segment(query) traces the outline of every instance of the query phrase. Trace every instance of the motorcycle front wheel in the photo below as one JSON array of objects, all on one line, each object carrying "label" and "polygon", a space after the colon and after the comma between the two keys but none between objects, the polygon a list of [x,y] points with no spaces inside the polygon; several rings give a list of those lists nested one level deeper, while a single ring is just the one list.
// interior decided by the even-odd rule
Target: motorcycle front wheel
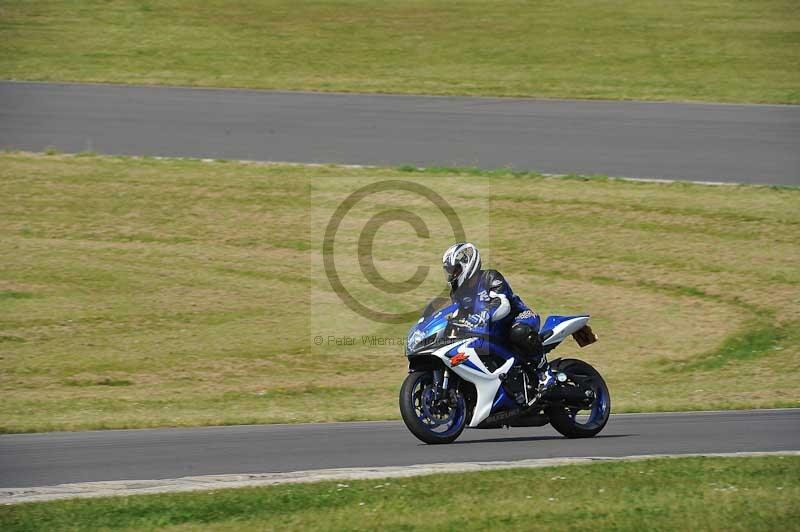
[{"label": "motorcycle front wheel", "polygon": [[400,391],[400,409],[403,420],[408,429],[420,440],[429,444],[443,444],[453,442],[461,433],[464,429],[466,424],[466,402],[464,396],[459,391],[456,386],[452,386],[446,391],[438,387],[432,371],[420,371],[411,373],[405,379]]}]

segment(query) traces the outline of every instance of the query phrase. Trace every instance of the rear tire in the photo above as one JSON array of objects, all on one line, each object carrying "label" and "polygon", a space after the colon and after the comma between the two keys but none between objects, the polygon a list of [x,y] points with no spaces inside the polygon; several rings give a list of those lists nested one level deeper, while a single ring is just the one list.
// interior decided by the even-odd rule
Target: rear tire
[{"label": "rear tire", "polygon": [[568,377],[568,382],[572,380],[573,375],[578,378],[583,377],[591,383],[591,388],[595,395],[595,400],[590,409],[588,420],[584,422],[577,419],[577,414],[580,410],[560,405],[554,405],[547,409],[551,425],[560,433],[568,438],[587,438],[592,437],[602,431],[608,421],[611,410],[611,402],[609,390],[600,373],[588,363],[575,359],[564,359],[551,366],[554,371],[560,371],[566,373]]},{"label": "rear tire", "polygon": [[445,410],[441,401],[432,401],[432,395],[435,384],[432,371],[411,372],[404,381],[400,391],[399,405],[403,420],[408,429],[419,439],[428,444],[445,444],[453,442],[459,436],[466,426],[466,402],[464,396],[456,389],[451,388],[449,398],[452,404]]}]

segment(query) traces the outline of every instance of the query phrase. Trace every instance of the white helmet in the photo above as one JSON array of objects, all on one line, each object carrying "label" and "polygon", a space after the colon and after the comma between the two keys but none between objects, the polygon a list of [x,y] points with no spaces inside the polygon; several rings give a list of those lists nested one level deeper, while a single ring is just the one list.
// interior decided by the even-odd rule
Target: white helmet
[{"label": "white helmet", "polygon": [[476,247],[470,243],[457,243],[446,250],[443,256],[443,265],[448,283],[453,291],[460,287],[470,278],[480,270],[481,266],[481,262],[480,255]]}]

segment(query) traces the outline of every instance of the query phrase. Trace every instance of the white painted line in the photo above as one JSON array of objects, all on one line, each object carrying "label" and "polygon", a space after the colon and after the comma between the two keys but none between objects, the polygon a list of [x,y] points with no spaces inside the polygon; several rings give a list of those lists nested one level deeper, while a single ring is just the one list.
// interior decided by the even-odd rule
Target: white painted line
[{"label": "white painted line", "polygon": [[173,479],[110,481],[64,484],[52,486],[20,488],[0,488],[0,504],[5,505],[33,502],[42,502],[62,499],[155,494],[266,486],[291,483],[304,483],[340,480],[356,480],[411,477],[441,473],[458,473],[519,468],[537,468],[567,465],[578,465],[612,461],[634,461],[665,458],[694,457],[800,456],[800,449],[794,451],[636,455],[621,457],[591,457],[532,459],[512,461],[443,463],[402,466],[329,469],[283,473],[262,473],[194,476]]}]

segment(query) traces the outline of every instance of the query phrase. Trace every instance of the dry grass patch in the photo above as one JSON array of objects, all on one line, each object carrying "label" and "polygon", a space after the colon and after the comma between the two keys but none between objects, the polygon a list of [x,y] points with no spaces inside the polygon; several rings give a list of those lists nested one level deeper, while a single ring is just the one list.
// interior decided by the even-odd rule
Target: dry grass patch
[{"label": "dry grass patch", "polygon": [[[2,431],[395,418],[396,395],[406,367],[401,345],[314,345],[312,338],[319,330],[402,339],[410,324],[377,324],[347,311],[319,271],[318,218],[357,186],[381,177],[408,179],[447,189],[447,200],[463,214],[469,237],[485,250],[487,264],[502,271],[518,293],[543,314],[591,312],[601,342],[581,351],[568,344],[555,353],[583,357],[600,368],[611,386],[616,411],[798,406],[796,357],[800,351],[800,272],[800,191],[746,186],[719,187],[519,176],[497,172],[428,171],[268,165],[108,157],[45,156],[17,153],[0,155],[0,231],[0,379]],[[419,291],[397,296],[381,294],[365,285],[357,262],[341,263],[342,280],[373,304],[396,312],[416,307],[442,286],[437,263],[450,235],[436,233],[422,240],[406,225],[392,222],[376,233],[375,264],[380,273],[394,282],[409,277],[418,263],[432,266],[429,278]],[[341,226],[345,236],[353,237],[373,213],[396,204],[382,196]],[[400,198],[427,220],[437,215],[424,201]],[[345,238],[341,250],[356,249]]]}]

